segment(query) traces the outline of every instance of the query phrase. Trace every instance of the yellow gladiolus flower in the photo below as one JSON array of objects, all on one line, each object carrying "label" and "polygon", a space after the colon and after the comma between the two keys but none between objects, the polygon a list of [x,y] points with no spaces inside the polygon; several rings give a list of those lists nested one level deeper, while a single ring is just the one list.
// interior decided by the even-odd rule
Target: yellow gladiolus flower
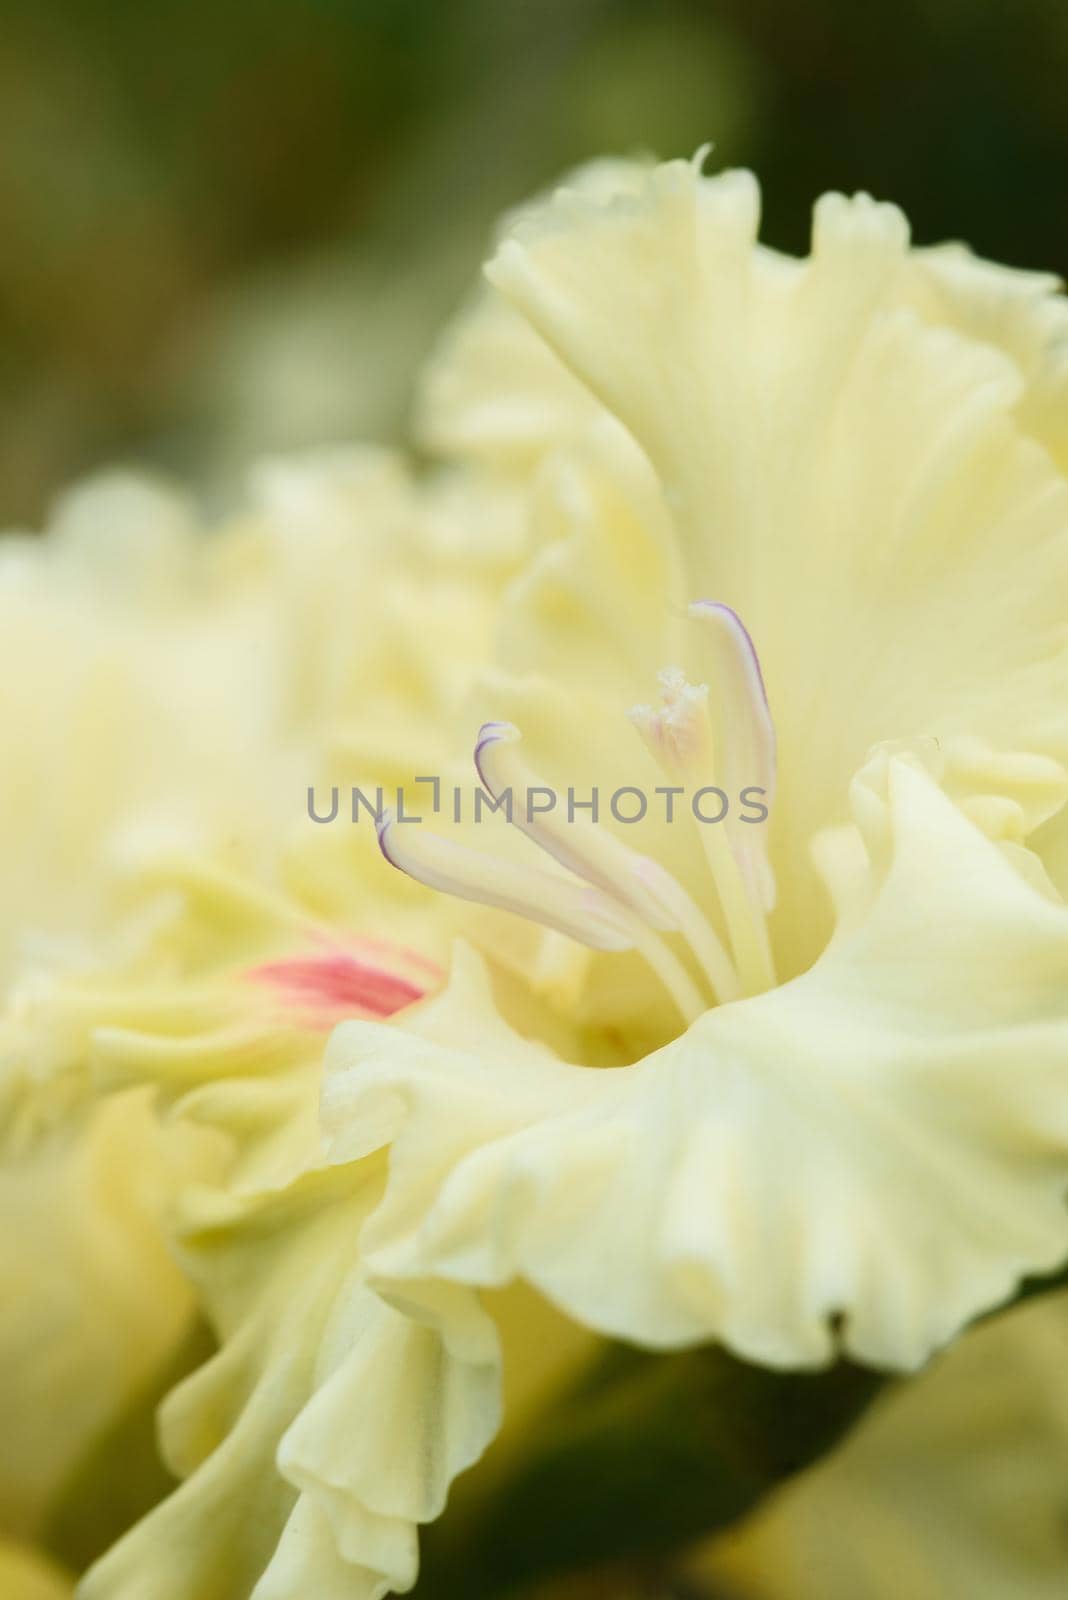
[{"label": "yellow gladiolus flower", "polygon": [[[522,217],[489,266],[489,279],[541,339],[536,394],[513,470],[530,471],[543,543],[506,598],[497,668],[482,684],[475,768],[496,815],[461,839],[381,819],[386,858],[427,885],[550,930],[547,941],[588,947],[569,993],[601,1045],[612,1032],[623,1063],[605,1069],[603,1052],[564,1059],[499,1016],[487,970],[461,950],[447,994],[389,1024],[342,1023],[329,1044],[323,1114],[339,1166],[391,1143],[390,1181],[363,1229],[369,1282],[409,1309],[443,1285],[485,1288],[524,1278],[585,1326],[656,1349],[715,1341],[771,1367],[822,1365],[839,1352],[886,1369],[912,1369],[1030,1274],[1050,1272],[1068,1255],[1068,913],[1039,852],[1068,795],[1068,519],[1066,313],[1047,281],[1002,271],[955,251],[911,251],[903,216],[864,197],[820,201],[808,260],[786,260],[757,244],[757,187],[746,173],[710,179],[676,162],[593,191],[581,183]],[[492,402],[471,400],[481,317],[499,341],[505,312],[491,302],[461,342],[467,450],[491,434]],[[495,847],[506,812],[527,852]],[[561,408],[547,404],[550,355],[561,367]],[[595,403],[580,421],[572,404],[577,379]]]},{"label": "yellow gladiolus flower", "polygon": [[[360,1286],[356,1239],[375,1173],[341,1186],[329,1171],[317,1192],[319,1067],[323,1038],[338,1017],[389,1015],[441,983],[433,952],[445,948],[430,896],[411,893],[380,860],[371,830],[317,827],[306,794],[337,782],[389,782],[406,726],[430,738],[479,659],[496,589],[515,558],[502,491],[449,483],[419,489],[391,455],[354,449],[265,465],[256,476],[251,509],[209,536],[170,492],[132,477],[106,478],[69,496],[44,540],[9,543],[0,566],[4,645],[18,656],[4,676],[4,735],[17,781],[4,791],[11,849],[1,850],[0,979],[8,995],[0,1062],[1,1177],[7,1210],[26,1222],[11,1231],[0,1266],[20,1309],[6,1325],[2,1404],[11,1424],[0,1471],[5,1525],[34,1534],[57,1512],[76,1523],[79,1476],[99,1472],[97,1446],[169,1364],[197,1308],[225,1348],[166,1408],[167,1463],[190,1482],[167,1502],[165,1528],[177,1526],[184,1559],[166,1579],[187,1594],[221,1580],[223,1551],[235,1586],[259,1577],[300,1494],[274,1471],[275,1448],[326,1376],[321,1361],[296,1375],[291,1352],[314,1340],[327,1366],[341,1365],[350,1324],[367,1323],[366,1359],[399,1327],[401,1372],[437,1374],[436,1336],[408,1323]],[[433,1516],[444,1494],[418,1479],[407,1524],[391,1517],[391,1493],[351,1517],[381,1531],[366,1559],[402,1579],[414,1558],[413,1516]],[[235,1495],[235,1523],[256,1537],[244,1547],[232,1529],[188,1544],[184,1532],[213,1513],[215,1486],[229,1461],[247,1461],[245,1482],[263,1484],[264,1509],[253,1525]],[[337,1248],[322,1261],[323,1298],[267,1337],[281,1304],[304,1291],[300,1237],[310,1251],[325,1232],[301,1230],[322,1191]],[[231,1451],[216,1459],[241,1384],[266,1397]],[[173,1161],[136,1085],[155,1088],[186,1160]],[[400,638],[408,638],[408,675],[392,674],[390,694],[369,701],[363,684],[385,676]],[[302,1527],[317,1517],[325,1550],[335,1550],[316,1501],[286,1545],[304,1549]],[[419,920],[417,948],[371,936]],[[248,1258],[250,1299],[231,1293],[235,1260]],[[471,1458],[461,1439],[449,1475]],[[483,536],[489,505],[500,540]],[[109,1573],[130,1560],[123,1544]]]},{"label": "yellow gladiolus flower", "polygon": [[[483,807],[451,830],[380,809],[381,852],[420,889],[368,857],[370,830],[265,824],[248,850],[227,847],[234,809],[205,801],[200,842],[162,840],[141,802],[121,826],[129,872],[96,970],[68,966],[20,993],[23,1058],[48,1064],[39,1077],[108,1092],[150,1082],[175,1121],[199,1130],[201,1167],[172,1197],[176,1255],[220,1348],[163,1406],[162,1447],[182,1485],[89,1570],[84,1600],[378,1599],[417,1580],[416,1525],[440,1515],[451,1480],[481,1454],[501,1423],[495,1291],[526,1283],[579,1327],[662,1352],[715,1342],[770,1368],[820,1367],[838,1357],[905,1372],[1068,1253],[1068,912],[1060,891],[1068,768],[1068,380],[1061,350],[1068,318],[1047,280],[1003,271],[956,251],[914,251],[895,208],[831,195],[817,206],[811,257],[795,262],[758,244],[756,187],[749,175],[610,163],[516,217],[488,269],[492,288],[443,345],[423,394],[423,437],[462,466],[429,486],[412,485],[389,457],[322,457],[262,474],[259,507],[210,566],[252,632],[241,670],[269,673],[234,791],[306,768],[315,786],[452,776],[457,730],[469,722]],[[449,975],[441,982],[453,899],[474,904]],[[196,746],[205,774],[230,712]]]}]

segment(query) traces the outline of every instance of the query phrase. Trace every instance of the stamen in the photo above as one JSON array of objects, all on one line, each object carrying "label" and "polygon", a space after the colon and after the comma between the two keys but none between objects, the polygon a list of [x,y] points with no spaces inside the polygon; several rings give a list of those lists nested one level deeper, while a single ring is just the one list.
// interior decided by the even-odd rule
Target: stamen
[{"label": "stamen", "polygon": [[422,824],[399,825],[392,810],[384,810],[377,822],[379,845],[388,862],[429,887],[469,901],[506,910],[562,932],[593,948],[618,951],[633,948],[633,939],[612,902],[595,891],[545,871],[495,857],[439,835]]},{"label": "stamen", "polygon": [[[717,998],[726,1000],[772,986],[774,972],[765,919],[773,890],[766,861],[747,835],[696,823],[717,889],[734,954],[734,963],[693,897],[658,862],[635,851],[590,819],[577,820],[569,806],[566,823],[553,806],[535,810],[530,797],[538,791],[553,795],[519,755],[520,732],[509,723],[494,720],[481,728],[475,751],[476,769],[496,808],[573,877],[506,861],[440,836],[421,824],[402,828],[391,811],[378,818],[379,844],[390,863],[428,886],[466,900],[512,912],[595,949],[640,952],[660,978],[688,1022],[706,1009],[707,1001],[661,933],[681,933]],[[740,619],[727,607],[703,602],[690,613],[710,626],[720,660],[726,728],[722,754],[739,787],[756,788],[769,803],[774,779],[774,735],[756,653]],[[664,708],[638,707],[630,714],[659,763],[675,776],[683,773],[712,787],[718,752],[706,685],[694,685],[676,668],[660,674]]]},{"label": "stamen", "polygon": [[673,876],[645,857],[640,857],[636,872],[641,877],[647,865],[656,870],[658,892],[663,902],[674,914],[674,925],[686,941],[697,960],[716,1000],[725,1002],[738,998],[740,993],[738,975],[728,953],[718,935],[690,894]]},{"label": "stamen", "polygon": [[513,797],[511,820],[534,842],[575,875],[596,886],[649,927],[683,934],[719,1000],[737,997],[738,977],[718,936],[685,888],[659,862],[628,847],[609,831],[585,818],[562,821],[554,812],[530,814],[524,798],[532,792],[547,789],[518,753],[521,734],[513,724],[497,721],[482,726],[474,754],[476,768],[487,791],[496,802],[510,789]]},{"label": "stamen", "polygon": [[654,928],[672,930],[678,925],[665,900],[662,880],[668,876],[656,862],[628,848],[611,833],[585,818],[564,822],[553,812],[531,813],[525,799],[530,793],[549,789],[525,763],[516,748],[522,738],[518,729],[507,722],[490,722],[481,728],[474,754],[475,765],[485,789],[498,803],[508,789],[513,795],[511,820],[519,829],[568,870],[624,904]]},{"label": "stamen", "polygon": [[378,838],[383,854],[392,865],[432,888],[466,900],[512,912],[568,936],[591,948],[619,952],[632,949],[639,951],[662,980],[687,1024],[706,1010],[706,1002],[684,968],[665,943],[626,906],[593,886],[522,864],[509,862],[440,836],[423,825],[399,825],[393,812],[386,810],[378,820]]}]

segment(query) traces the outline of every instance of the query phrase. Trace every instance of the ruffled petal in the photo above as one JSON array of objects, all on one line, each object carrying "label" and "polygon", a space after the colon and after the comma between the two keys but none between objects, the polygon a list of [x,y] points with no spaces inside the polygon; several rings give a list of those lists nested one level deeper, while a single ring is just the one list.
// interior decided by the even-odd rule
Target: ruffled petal
[{"label": "ruffled petal", "polygon": [[190,1174],[183,1152],[156,1127],[141,1093],[122,1095],[40,1135],[21,1149],[6,1148],[0,1171],[0,1205],[4,1218],[0,1257],[5,1306],[0,1343],[0,1407],[5,1421],[0,1441],[0,1515],[6,1530],[30,1537],[39,1534],[62,1493],[103,1434],[123,1417],[179,1348],[193,1313],[193,1295],[167,1251],[163,1221],[173,1189]]},{"label": "ruffled petal", "polygon": [[981,259],[959,244],[914,251],[912,258],[913,279],[909,287],[910,298],[926,319],[934,323],[948,323],[970,337],[996,346],[1013,360],[1026,384],[1016,411],[1026,429],[1048,449],[1063,471],[1068,470],[1068,304],[1060,280],[1050,274],[1014,269]]},{"label": "ruffled petal", "polygon": [[494,1332],[467,1290],[451,1291],[447,1337],[434,1326],[433,1294],[423,1298],[422,1323],[415,1324],[366,1288],[359,1260],[359,1230],[380,1189],[376,1164],[304,1177],[279,1195],[233,1200],[215,1193],[199,1200],[199,1225],[190,1216],[183,1261],[215,1319],[220,1353],[169,1396],[161,1417],[163,1449],[183,1485],[100,1560],[81,1585],[83,1600],[226,1600],[280,1600],[298,1593],[372,1600],[411,1588],[417,1569],[416,1524],[440,1513],[451,1478],[475,1459],[497,1427],[497,1358]]},{"label": "ruffled petal", "polygon": [[632,1067],[604,1071],[572,1067],[494,1024],[476,1050],[466,1043],[481,981],[462,968],[453,1002],[433,1002],[404,1029],[344,1024],[329,1045],[323,1111],[340,1161],[358,1153],[368,1131],[394,1136],[391,1184],[363,1235],[371,1281],[390,1292],[410,1279],[496,1285],[522,1275],[580,1321],[611,1335],[662,1348],[720,1338],[745,1357],[773,1365],[821,1364],[840,1347],[863,1361],[892,1368],[914,1368],[979,1312],[1005,1298],[1022,1275],[1049,1270],[1068,1253],[1068,1050],[1068,910],[1037,892],[919,768],[899,756],[885,765],[891,852],[866,918],[832,944],[810,973],[774,991],[706,1013],[683,1037]]},{"label": "ruffled petal", "polygon": [[[947,273],[928,255],[909,253],[907,224],[897,210],[862,197],[825,196],[816,207],[811,255],[803,261],[778,256],[757,245],[758,194],[748,173],[704,178],[693,165],[677,162],[653,170],[633,191],[604,200],[568,188],[520,221],[489,266],[489,276],[566,366],[631,433],[653,463],[673,525],[687,599],[708,598],[732,606],[757,642],[779,742],[779,800],[768,828],[780,900],[773,928],[787,975],[804,968],[828,934],[807,860],[807,843],[818,827],[847,819],[841,805],[849,779],[874,741],[979,736],[997,749],[1068,759],[1068,625],[1062,599],[1068,574],[1068,486],[1025,413],[1061,335],[1029,332],[1034,317],[1059,320],[1064,307],[1035,311],[1033,290],[1013,292],[1006,321],[980,305],[986,290],[945,289],[945,315],[932,312],[930,284]],[[660,590],[649,595],[652,608],[678,600]]]}]

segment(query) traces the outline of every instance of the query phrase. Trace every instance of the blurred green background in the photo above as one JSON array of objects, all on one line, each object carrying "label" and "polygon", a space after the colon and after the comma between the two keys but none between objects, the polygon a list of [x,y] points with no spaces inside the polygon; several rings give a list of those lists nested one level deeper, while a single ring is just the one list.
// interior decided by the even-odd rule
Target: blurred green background
[{"label": "blurred green background", "polygon": [[768,241],[803,249],[812,197],[827,187],[864,188],[904,204],[922,241],[956,236],[1009,263],[1068,270],[1068,8],[1059,0],[361,0],[0,0],[0,524],[38,521],[59,485],[105,460],[144,461],[192,475],[208,494],[224,500],[245,460],[266,450],[353,436],[396,437],[419,354],[472,278],[495,214],[581,159],[602,152],[684,154],[711,138],[716,162],[753,164],[764,182]]}]

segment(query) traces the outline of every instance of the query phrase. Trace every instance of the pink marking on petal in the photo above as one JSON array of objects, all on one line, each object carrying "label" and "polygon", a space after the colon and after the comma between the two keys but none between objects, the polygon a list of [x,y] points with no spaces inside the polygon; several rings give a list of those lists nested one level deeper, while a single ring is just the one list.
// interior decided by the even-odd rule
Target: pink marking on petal
[{"label": "pink marking on petal", "polygon": [[323,949],[333,954],[341,953],[361,962],[373,965],[380,965],[397,972],[413,969],[426,975],[429,986],[435,987],[442,981],[444,974],[439,964],[415,951],[388,941],[366,935],[347,936],[342,950],[325,936],[318,941]]},{"label": "pink marking on petal", "polygon": [[[247,975],[253,982],[262,983],[280,991],[289,1002],[315,1015],[317,1025],[329,1027],[345,1017],[386,1018],[421,999],[433,985],[414,981],[411,977],[383,965],[359,959],[348,951],[334,949],[325,954],[288,958],[263,964],[250,970]],[[435,971],[429,963],[407,952],[389,952],[395,956],[408,957],[411,965]]]}]

